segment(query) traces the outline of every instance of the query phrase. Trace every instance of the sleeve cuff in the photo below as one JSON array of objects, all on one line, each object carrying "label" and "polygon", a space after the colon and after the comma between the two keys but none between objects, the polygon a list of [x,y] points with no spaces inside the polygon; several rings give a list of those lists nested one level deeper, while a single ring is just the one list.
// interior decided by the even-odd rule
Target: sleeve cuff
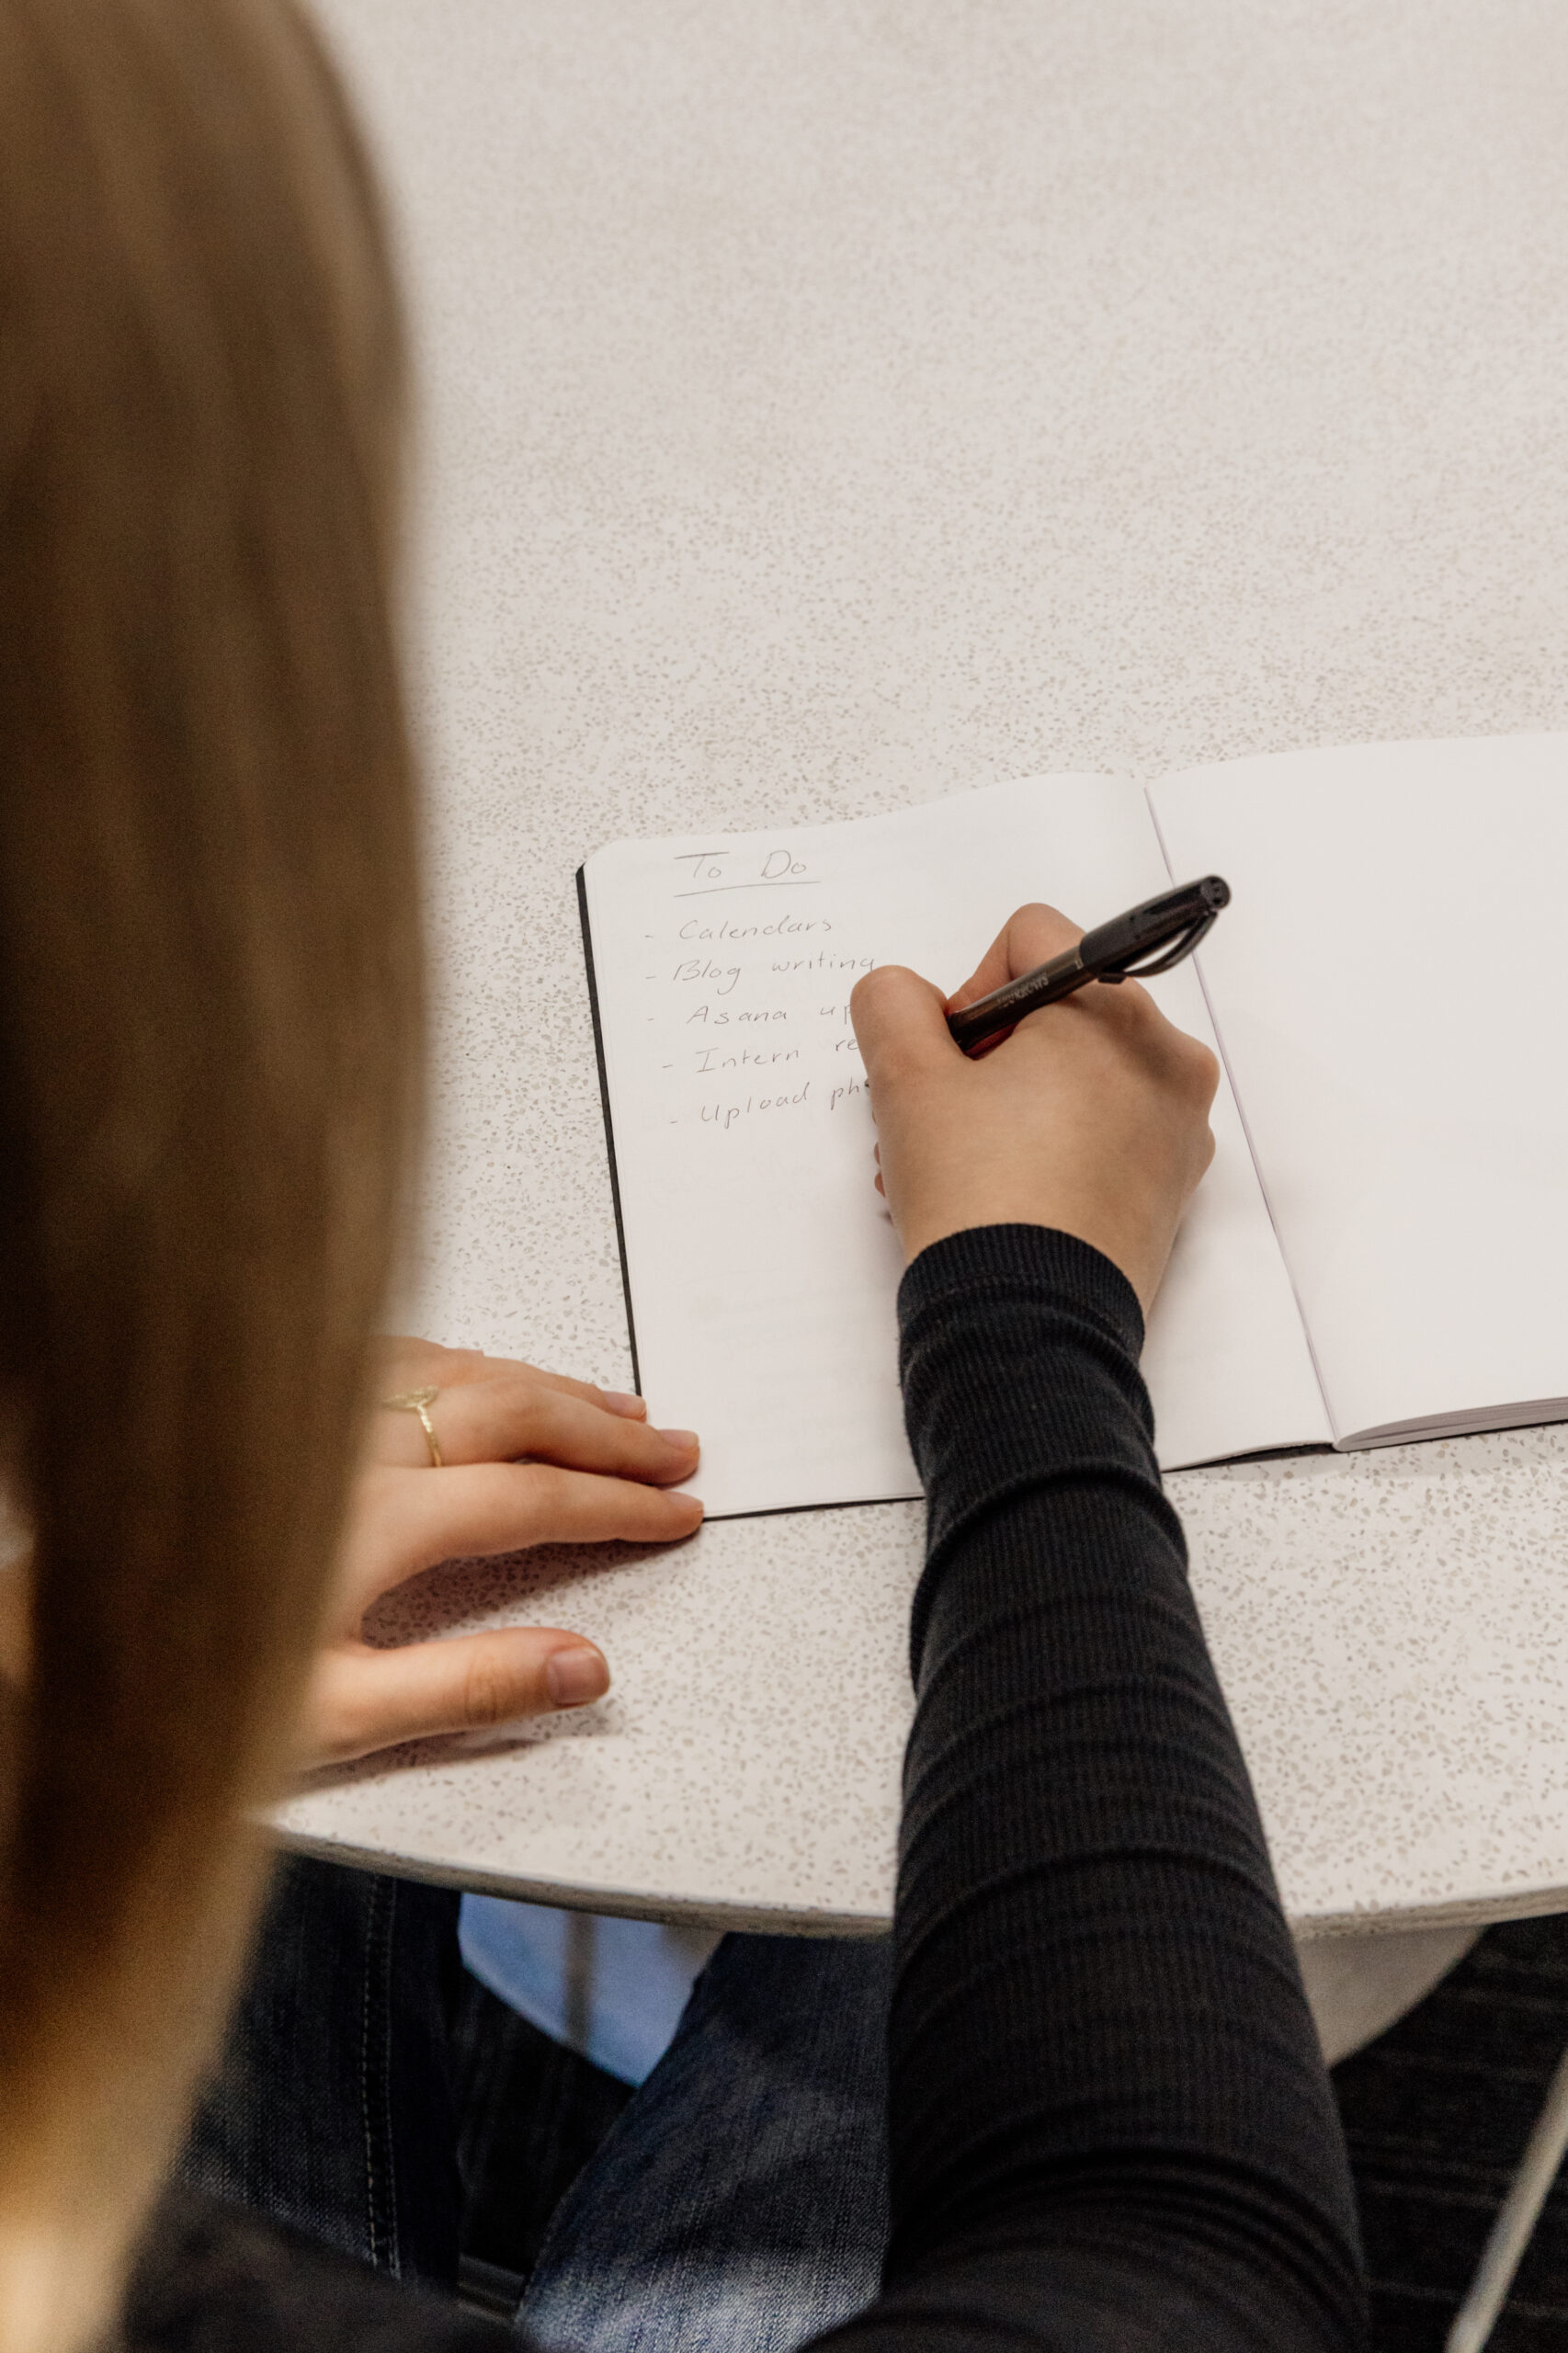
[{"label": "sleeve cuff", "polygon": [[1100,1250],[1058,1229],[1015,1222],[968,1228],[931,1245],[908,1266],[900,1286],[898,1307],[901,1325],[906,1332],[915,1318],[960,1290],[971,1297],[991,1285],[1044,1287],[1056,1293],[1061,1304],[1101,1325],[1109,1338],[1136,1362],[1143,1344],[1145,1326],[1137,1295],[1122,1272]]}]

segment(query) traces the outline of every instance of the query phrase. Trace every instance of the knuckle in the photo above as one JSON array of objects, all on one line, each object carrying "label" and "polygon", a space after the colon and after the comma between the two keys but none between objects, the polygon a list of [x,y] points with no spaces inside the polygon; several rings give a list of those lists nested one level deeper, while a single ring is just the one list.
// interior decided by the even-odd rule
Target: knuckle
[{"label": "knuckle", "polygon": [[1005,933],[1010,948],[1019,949],[1028,961],[1034,961],[1069,947],[1083,938],[1083,929],[1070,915],[1050,903],[1035,902],[1020,906],[1009,919]]},{"label": "knuckle", "polygon": [[557,1394],[542,1385],[528,1379],[517,1379],[507,1383],[501,1402],[507,1436],[507,1450],[515,1459],[546,1449],[558,1434],[561,1416]]},{"label": "knuckle", "polygon": [[878,1008],[890,995],[898,995],[911,977],[904,968],[890,964],[874,967],[857,982],[851,993],[851,1003],[864,1012]]},{"label": "knuckle", "polygon": [[1128,979],[1112,987],[1103,985],[1094,993],[1097,1003],[1114,1017],[1121,1020],[1141,1045],[1157,1041],[1171,1027],[1150,994],[1137,980]]},{"label": "knuckle", "polygon": [[523,1699],[516,1676],[508,1672],[503,1661],[488,1643],[481,1643],[465,1662],[460,1702],[464,1722],[475,1725],[494,1725],[518,1712]]},{"label": "knuckle", "polygon": [[574,1487],[573,1474],[551,1463],[530,1463],[528,1469],[529,1516],[534,1529],[546,1532],[534,1535],[533,1541],[550,1541],[548,1531],[563,1527],[569,1515]]},{"label": "knuckle", "polygon": [[1219,1062],[1214,1053],[1200,1041],[1184,1035],[1179,1058],[1179,1072],[1184,1086],[1195,1103],[1206,1111],[1217,1092],[1221,1072]]},{"label": "knuckle", "polygon": [[540,1517],[551,1517],[560,1506],[564,1476],[559,1467],[547,1462],[530,1461],[526,1466],[527,1494],[536,1514]]},{"label": "knuckle", "polygon": [[851,993],[850,1008],[853,1026],[863,1054],[885,1072],[891,1070],[898,1056],[898,1006],[912,976],[899,967],[883,965],[862,976]]}]

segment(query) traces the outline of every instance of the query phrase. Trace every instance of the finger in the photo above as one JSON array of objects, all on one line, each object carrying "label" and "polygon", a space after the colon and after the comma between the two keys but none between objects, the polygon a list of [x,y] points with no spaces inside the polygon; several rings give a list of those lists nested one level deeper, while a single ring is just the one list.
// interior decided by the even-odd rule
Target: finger
[{"label": "finger", "polygon": [[1073,946],[1084,936],[1082,928],[1054,907],[1038,902],[1017,910],[984,956],[977,969],[947,1003],[949,1011],[959,1011]]},{"label": "finger", "polygon": [[947,1028],[941,993],[930,983],[901,966],[876,967],[856,984],[849,1005],[857,1040],[873,1092],[879,1081],[888,1083],[949,1063],[959,1051]]},{"label": "finger", "polygon": [[347,1761],[397,1742],[487,1726],[582,1706],[602,1696],[610,1684],[609,1670],[600,1652],[582,1637],[561,1629],[510,1629],[380,1651],[355,1641],[335,1645],[318,1658],[308,1692],[303,1738],[306,1764]]},{"label": "finger", "polygon": [[[440,1391],[426,1408],[445,1466],[532,1459],[662,1484],[673,1484],[691,1475],[700,1451],[696,1433],[682,1429],[662,1430],[602,1407],[591,1390],[583,1394],[544,1379],[531,1369],[518,1368],[514,1374]],[[386,1426],[378,1436],[375,1451],[379,1461],[411,1468],[429,1465],[428,1443],[419,1417],[395,1409],[379,1417]]]},{"label": "finger", "polygon": [[486,1356],[478,1359],[478,1371],[463,1376],[465,1381],[524,1378],[535,1383],[631,1420],[646,1418],[647,1404],[640,1395],[604,1389],[597,1385],[536,1367],[525,1361]]},{"label": "finger", "polygon": [[508,1552],[550,1542],[674,1542],[692,1534],[702,1520],[703,1507],[699,1499],[631,1481],[547,1465],[492,1463],[445,1470],[439,1475],[377,1467],[362,1474],[342,1566],[342,1612],[352,1623],[374,1597],[419,1571],[444,1560]]},{"label": "finger", "polygon": [[574,1396],[629,1420],[646,1420],[648,1411],[646,1400],[635,1393],[616,1392],[554,1374],[536,1371],[535,1377],[565,1394]]},{"label": "finger", "polygon": [[514,1359],[486,1356],[479,1350],[449,1348],[423,1339],[381,1336],[373,1343],[377,1395],[390,1394],[421,1386],[450,1387],[497,1377],[523,1376],[631,1419],[646,1418],[646,1402],[638,1395],[608,1390]]},{"label": "finger", "polygon": [[482,1351],[449,1347],[418,1337],[378,1334],[371,1343],[371,1374],[374,1393],[379,1396],[425,1385],[450,1385],[458,1381],[482,1376],[487,1362]]}]

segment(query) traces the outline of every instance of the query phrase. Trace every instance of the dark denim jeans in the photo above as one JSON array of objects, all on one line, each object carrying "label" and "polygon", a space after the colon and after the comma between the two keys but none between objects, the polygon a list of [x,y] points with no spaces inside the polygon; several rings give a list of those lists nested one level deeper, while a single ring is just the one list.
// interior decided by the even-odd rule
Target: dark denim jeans
[{"label": "dark denim jeans", "polygon": [[785,2352],[863,2308],[877,2292],[886,2234],[885,2048],[890,1950],[888,1941],[727,1936],[698,1982],[674,2041],[559,2208],[524,2301],[521,2315],[545,2343],[592,2348],[592,2353]]},{"label": "dark denim jeans", "polygon": [[233,2017],[221,2067],[201,2105],[178,2167],[187,2182],[290,2222],[394,2276],[456,2290],[461,2206],[445,2021],[456,1986],[458,1893],[299,1857],[280,1859],[244,1995]]},{"label": "dark denim jeans", "polygon": [[[781,2353],[861,2308],[876,2292],[886,2231],[885,2040],[890,1949],[885,1942],[728,1936],[697,1984],[675,2040],[558,2209],[520,2314],[544,2341],[601,2353]],[[445,2022],[458,1967],[455,1893],[296,1858],[284,1859],[225,2055],[180,2164],[185,2179],[294,2223],[395,2275],[449,2288],[456,2282],[460,2208]]]}]

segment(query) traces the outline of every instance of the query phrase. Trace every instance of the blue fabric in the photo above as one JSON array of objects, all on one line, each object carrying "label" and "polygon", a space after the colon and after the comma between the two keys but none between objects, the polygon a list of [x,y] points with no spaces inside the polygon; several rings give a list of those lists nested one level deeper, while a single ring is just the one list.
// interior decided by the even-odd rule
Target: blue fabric
[{"label": "blue fabric", "polygon": [[631,2086],[641,2085],[669,2046],[695,1982],[719,1941],[717,1934],[470,1894],[462,1897],[459,1939],[465,1966],[494,1994],[547,2034]]},{"label": "blue fabric", "polygon": [[393,2276],[455,2290],[461,2209],[446,2029],[447,2003],[456,1985],[457,1893],[295,1856],[281,1859],[218,2075],[207,2088],[176,2171],[185,2182],[292,2224]]},{"label": "blue fabric", "polygon": [[619,2353],[786,2353],[864,2308],[877,2294],[887,2233],[886,2024],[891,1982],[891,1941],[726,1937],[699,1983],[673,2044],[559,2207],[518,2315],[544,2343]]},{"label": "blue fabric", "polygon": [[[886,2229],[885,2048],[892,1949],[887,1941],[726,1937],[701,1975],[672,2043],[557,2211],[522,2314],[547,2342],[597,2353],[782,2353],[864,2307],[877,2292]],[[456,1894],[310,1859],[284,1859],[221,2069],[208,2092],[178,2169],[185,2181],[303,2229],[389,2273],[449,2288],[455,2284],[460,2211],[445,2014],[458,1963]]]}]

